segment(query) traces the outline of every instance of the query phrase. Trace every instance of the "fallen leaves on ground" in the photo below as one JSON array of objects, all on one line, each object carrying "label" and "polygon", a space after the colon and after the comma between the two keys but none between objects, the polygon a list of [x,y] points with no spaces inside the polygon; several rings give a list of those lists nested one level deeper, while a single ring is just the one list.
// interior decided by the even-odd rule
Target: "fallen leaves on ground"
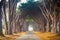
[{"label": "fallen leaves on ground", "polygon": [[60,36],[59,35],[48,32],[43,33],[39,32],[34,32],[36,36],[38,36],[40,39],[45,40],[60,40]]},{"label": "fallen leaves on ground", "polygon": [[[60,35],[57,34],[53,34],[49,32],[43,32],[45,33],[39,32],[34,32],[34,34],[42,40],[60,40]],[[5,37],[1,36],[0,35],[0,40],[14,40],[19,37],[22,36],[26,35],[25,34],[25,32],[21,32],[16,34],[10,35],[5,35]]]},{"label": "fallen leaves on ground", "polygon": [[21,33],[17,33],[12,35],[6,35],[4,36],[6,37],[0,36],[0,40],[15,40],[16,38],[21,36],[25,34],[25,32],[19,32]]}]

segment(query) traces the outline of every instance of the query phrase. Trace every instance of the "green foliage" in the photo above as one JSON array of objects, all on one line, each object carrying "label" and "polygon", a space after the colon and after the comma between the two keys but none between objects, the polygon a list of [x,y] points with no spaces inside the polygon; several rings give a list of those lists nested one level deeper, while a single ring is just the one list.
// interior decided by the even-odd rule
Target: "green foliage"
[{"label": "green foliage", "polygon": [[24,9],[22,8],[27,9],[31,9],[32,11],[31,7],[33,7],[33,8],[39,4],[43,2],[43,0],[37,0],[35,3],[34,0],[28,0],[27,3],[21,3],[22,6],[19,6],[19,10],[20,8]]},{"label": "green foliage", "polygon": [[20,12],[18,8],[16,8],[16,14],[18,14]]},{"label": "green foliage", "polygon": [[33,22],[33,19],[32,18],[28,16],[26,19],[26,22]]},{"label": "green foliage", "polygon": [[33,2],[35,0],[29,0],[27,1]]},{"label": "green foliage", "polygon": [[[36,9],[38,4],[39,4],[44,0],[39,0],[35,2],[31,0],[26,3],[21,3],[21,5],[23,5],[18,7],[19,10],[18,11],[17,9],[17,14],[18,12],[21,8],[22,9],[25,11],[28,11],[26,10],[31,11],[37,10]],[[31,22],[29,21],[33,21],[34,20],[30,17],[28,17],[27,16],[26,21]]]},{"label": "green foliage", "polygon": [[38,0],[40,3],[44,1],[45,0]]},{"label": "green foliage", "polygon": [[20,2],[22,0],[16,0],[16,2]]}]

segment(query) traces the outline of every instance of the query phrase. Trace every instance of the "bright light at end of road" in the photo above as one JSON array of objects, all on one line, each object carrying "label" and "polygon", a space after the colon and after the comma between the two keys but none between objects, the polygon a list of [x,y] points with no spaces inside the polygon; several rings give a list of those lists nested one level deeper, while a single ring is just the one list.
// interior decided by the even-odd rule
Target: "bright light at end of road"
[{"label": "bright light at end of road", "polygon": [[33,29],[32,25],[29,25],[28,30],[29,31],[33,31]]}]

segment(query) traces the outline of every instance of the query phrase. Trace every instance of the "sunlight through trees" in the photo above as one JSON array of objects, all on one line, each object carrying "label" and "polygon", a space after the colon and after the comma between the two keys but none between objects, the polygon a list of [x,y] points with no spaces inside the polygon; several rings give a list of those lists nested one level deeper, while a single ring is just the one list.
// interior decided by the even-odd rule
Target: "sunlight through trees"
[{"label": "sunlight through trees", "polygon": [[28,31],[34,31],[33,28],[33,26],[31,25],[28,26]]},{"label": "sunlight through trees", "polygon": [[[0,0],[0,35],[4,36],[5,35],[9,35],[16,34],[21,32],[25,32],[29,30],[30,31],[35,31],[43,33],[47,32],[48,34],[48,32],[51,33],[55,34],[60,35],[60,0]],[[31,24],[31,25],[30,26],[30,24]]]}]

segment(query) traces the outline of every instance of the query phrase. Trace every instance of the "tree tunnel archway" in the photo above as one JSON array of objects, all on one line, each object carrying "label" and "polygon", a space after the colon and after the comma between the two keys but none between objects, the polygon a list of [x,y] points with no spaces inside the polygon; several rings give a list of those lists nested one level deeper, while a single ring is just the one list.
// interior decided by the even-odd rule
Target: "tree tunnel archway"
[{"label": "tree tunnel archway", "polygon": [[[12,33],[16,31],[17,32],[17,31],[19,32],[18,30],[19,28],[22,28],[23,25],[22,24],[24,24],[24,22],[27,16],[31,17],[38,25],[42,29],[39,30],[44,31],[44,30],[48,32],[52,30],[52,32],[56,33],[56,31],[57,30],[56,27],[57,27],[57,24],[60,25],[60,22],[59,22],[60,20],[59,20],[60,19],[60,16],[59,16],[60,14],[59,15],[60,11],[59,11],[60,10],[59,2],[56,1],[56,0],[53,0],[51,1],[51,0],[43,0],[43,2],[39,2],[37,1],[37,2],[34,2],[32,0],[30,0],[30,2],[28,2],[28,4],[27,3],[22,3],[22,5],[19,8],[20,10],[19,10],[20,11],[19,14],[16,15],[16,6],[17,6],[17,3],[18,1],[15,0],[9,0],[9,2],[8,2],[8,10],[9,10],[9,24],[7,23],[7,20],[5,20],[6,21],[6,31],[12,34]],[[0,8],[0,10],[3,9],[3,12],[5,14],[5,19],[6,19],[6,13],[5,10],[6,8],[5,7],[7,6],[5,4],[6,3],[6,0],[1,1],[0,3],[3,4],[1,7],[3,6],[3,8]],[[58,32],[60,31],[60,27],[58,29],[59,30]],[[12,32],[13,29],[14,29],[14,31]],[[2,26],[1,26],[1,29],[2,29]],[[8,27],[7,25],[9,25]],[[12,4],[14,4],[12,5]],[[16,27],[16,26],[18,26]],[[14,28],[16,28],[14,29]],[[59,0],[58,0],[59,1]],[[32,1],[32,2],[31,1]],[[57,5],[58,4],[58,5]],[[1,17],[2,18],[2,17]],[[1,20],[0,20],[1,21]],[[42,26],[43,25],[43,26]],[[52,25],[52,26],[51,26]],[[16,29],[16,30],[15,30]],[[8,31],[7,30],[8,30]]]},{"label": "tree tunnel archway", "polygon": [[[53,7],[53,5],[54,3],[52,4],[52,6],[50,7],[50,5],[51,3],[50,3],[51,1],[44,0],[43,2],[40,3],[37,3],[35,2],[33,3],[30,1],[28,4],[25,3],[25,4],[24,3],[22,4],[23,6],[20,7],[20,10],[22,12],[23,17],[26,17],[28,14],[37,23],[39,24],[39,26],[43,25],[43,27],[40,27],[43,32],[43,30],[47,31],[47,32],[51,32],[51,29],[52,31],[56,32],[56,26],[55,25],[56,25],[56,22],[55,22],[56,20],[53,20],[54,19],[54,17],[52,17],[54,14],[51,14],[51,12],[53,11],[54,12],[54,9],[52,11],[50,11],[51,10],[50,8]],[[50,26],[51,24],[54,25],[52,27]],[[24,13],[26,13],[24,14]],[[44,26],[46,26],[44,27]],[[53,1],[52,1],[53,2]],[[49,5],[49,6],[48,6]],[[56,16],[56,15],[55,15]],[[54,21],[54,22],[53,21]],[[55,23],[54,23],[55,22]],[[41,24],[41,25],[40,24]],[[55,26],[55,27],[54,26]],[[54,29],[55,28],[55,29]]]},{"label": "tree tunnel archway", "polygon": [[[45,27],[43,27],[47,25],[45,25],[46,23],[46,18],[45,20],[44,16],[41,11],[39,7],[35,5],[33,4],[30,5],[34,5],[34,6],[31,7],[31,6],[27,5],[28,6],[30,6],[27,8],[26,9],[24,8],[20,8],[21,14],[23,19],[26,19],[27,16],[32,18],[40,27],[41,28],[43,29],[40,29],[42,31],[43,30],[43,32]],[[28,9],[30,7],[32,8]],[[33,9],[33,10],[32,11],[32,9]],[[40,26],[40,24],[41,24],[41,25]]]}]

